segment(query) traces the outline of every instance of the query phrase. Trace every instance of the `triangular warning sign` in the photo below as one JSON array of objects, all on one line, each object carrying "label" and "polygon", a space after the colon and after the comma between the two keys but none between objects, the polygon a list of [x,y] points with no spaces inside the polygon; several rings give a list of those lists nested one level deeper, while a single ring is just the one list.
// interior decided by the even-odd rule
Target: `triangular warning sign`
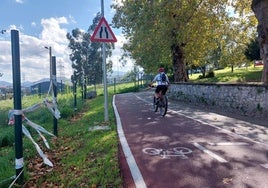
[{"label": "triangular warning sign", "polygon": [[93,42],[117,42],[117,40],[115,36],[107,22],[105,18],[103,17],[102,17],[96,28],[93,33],[93,34],[90,39]]}]

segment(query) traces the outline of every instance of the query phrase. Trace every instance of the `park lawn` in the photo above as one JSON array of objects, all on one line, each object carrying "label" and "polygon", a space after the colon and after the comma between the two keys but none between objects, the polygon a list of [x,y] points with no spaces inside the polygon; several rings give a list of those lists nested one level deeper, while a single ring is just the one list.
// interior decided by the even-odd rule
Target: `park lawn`
[{"label": "park lawn", "polygon": [[216,77],[208,78],[201,78],[201,79],[198,77],[202,75],[200,74],[195,74],[189,75],[190,82],[201,83],[223,83],[221,82],[228,83],[244,83],[257,82],[261,82],[261,79],[263,67],[261,66],[256,67],[252,66],[248,66],[250,67],[238,67],[234,68],[234,71],[232,72],[230,67],[218,70],[214,70],[215,76]]}]

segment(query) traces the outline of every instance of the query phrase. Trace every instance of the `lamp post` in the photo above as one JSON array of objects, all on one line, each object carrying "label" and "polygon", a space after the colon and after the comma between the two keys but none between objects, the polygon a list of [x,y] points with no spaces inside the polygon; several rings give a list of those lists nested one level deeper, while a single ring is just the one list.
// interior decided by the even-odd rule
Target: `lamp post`
[{"label": "lamp post", "polygon": [[[56,58],[54,55],[52,58],[52,50],[51,46],[47,47],[46,45],[45,48],[49,50],[49,55],[50,71],[50,85],[52,82],[53,88],[52,86],[53,100],[55,100],[54,102],[58,103],[57,102],[57,88],[56,71]],[[54,135],[57,136],[58,136],[57,125],[57,119],[54,115],[53,120],[53,125]]]},{"label": "lamp post", "polygon": [[47,47],[46,45],[45,48],[49,50],[49,60],[50,66],[49,64],[50,68],[50,82],[52,79],[52,68],[51,70],[52,64],[52,50],[51,46]]}]

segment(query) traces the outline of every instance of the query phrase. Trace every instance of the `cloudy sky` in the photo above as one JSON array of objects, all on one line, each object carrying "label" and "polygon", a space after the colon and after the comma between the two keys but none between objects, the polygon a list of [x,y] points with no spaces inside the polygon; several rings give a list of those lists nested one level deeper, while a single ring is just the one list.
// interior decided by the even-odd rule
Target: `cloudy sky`
[{"label": "cloudy sky", "polygon": [[[11,30],[15,29],[19,31],[20,47],[21,78],[22,82],[29,81],[37,81],[43,78],[49,78],[49,51],[45,47],[51,46],[52,50],[52,55],[57,57],[57,76],[67,77],[69,78],[72,73],[71,64],[69,57],[70,52],[68,48],[68,41],[66,38],[66,33],[71,31],[76,28],[87,30],[93,19],[98,12],[101,12],[101,0],[15,0],[1,0],[0,7],[0,31],[5,30],[7,31],[0,35],[0,73],[4,73],[2,77],[0,77],[0,81],[5,81],[12,82],[12,67],[11,44],[10,40],[11,34]],[[117,40],[115,44],[116,49],[113,52],[112,60],[114,63],[114,70],[130,70],[132,67],[131,63],[124,67],[123,67],[117,62],[120,57],[121,52],[120,47],[122,46],[124,39],[119,30],[112,28]],[[108,23],[110,23],[114,12],[110,7],[114,0],[104,0],[104,14]]]}]

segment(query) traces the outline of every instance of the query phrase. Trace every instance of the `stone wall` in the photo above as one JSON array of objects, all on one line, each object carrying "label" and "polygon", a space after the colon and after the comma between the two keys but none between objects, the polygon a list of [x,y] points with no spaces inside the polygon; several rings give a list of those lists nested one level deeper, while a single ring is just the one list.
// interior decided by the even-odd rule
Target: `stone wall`
[{"label": "stone wall", "polygon": [[258,84],[206,84],[184,83],[176,83],[178,84],[173,84],[169,87],[168,94],[169,98],[187,102],[196,103],[218,107],[223,108],[228,111],[237,113],[248,116],[257,117],[261,117],[268,116],[268,85]]}]

